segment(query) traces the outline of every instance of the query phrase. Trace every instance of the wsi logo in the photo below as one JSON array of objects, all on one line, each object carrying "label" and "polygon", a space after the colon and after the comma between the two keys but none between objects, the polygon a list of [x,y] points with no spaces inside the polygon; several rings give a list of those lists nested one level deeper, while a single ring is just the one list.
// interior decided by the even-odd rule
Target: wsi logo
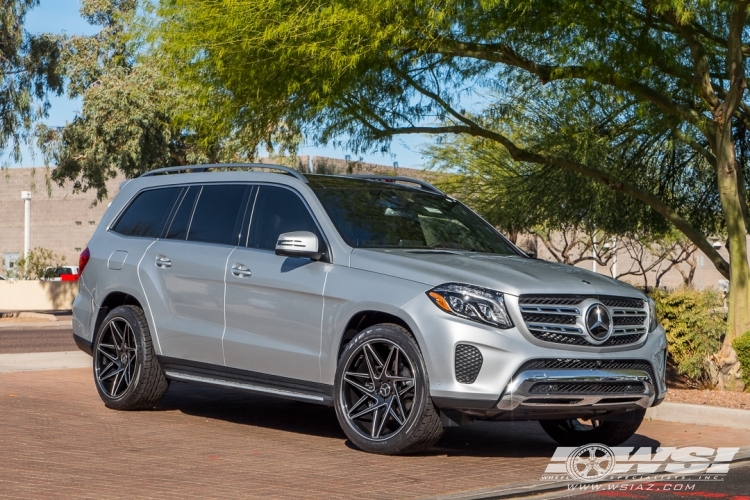
[{"label": "wsi logo", "polygon": [[577,448],[567,447],[558,447],[546,469],[542,480],[572,480],[585,483],[609,480],[655,479],[655,475],[665,475],[662,479],[711,481],[722,480],[739,448],[677,447],[660,447],[653,451],[651,447],[611,447],[601,444],[588,444]]}]

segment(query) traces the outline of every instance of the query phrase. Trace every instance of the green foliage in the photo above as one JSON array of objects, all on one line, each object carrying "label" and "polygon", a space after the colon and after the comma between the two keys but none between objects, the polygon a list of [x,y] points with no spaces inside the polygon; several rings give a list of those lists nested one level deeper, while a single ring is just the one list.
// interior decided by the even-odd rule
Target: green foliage
[{"label": "green foliage", "polygon": [[16,261],[14,267],[9,271],[8,278],[15,280],[35,280],[47,277],[47,267],[59,267],[62,262],[62,257],[56,254],[51,250],[39,247],[30,250],[27,258],[22,257]]},{"label": "green foliage", "polygon": [[726,315],[723,309],[723,298],[716,290],[697,291],[692,289],[682,289],[670,293],[655,291],[651,294],[656,304],[659,321],[666,331],[669,355],[676,364],[679,373],[702,383],[709,382],[708,365],[709,357],[719,350],[727,328]]},{"label": "green foliage", "polygon": [[742,371],[742,378],[746,386],[746,390],[750,390],[750,331],[738,337],[733,342],[733,346],[736,352]]},{"label": "green foliage", "polygon": [[4,151],[10,146],[10,158],[15,161],[21,161],[21,144],[30,139],[30,133],[36,121],[46,115],[49,106],[48,93],[60,94],[63,89],[63,80],[60,71],[61,45],[63,38],[46,34],[31,35],[24,30],[24,24],[27,13],[39,4],[39,0],[2,0],[0,8],[0,151]]},{"label": "green foliage", "polygon": [[[143,51],[133,19],[137,6],[136,0],[83,0],[81,12],[89,22],[100,27],[100,32],[90,37],[74,37],[68,42],[64,56],[65,73],[69,79],[68,92],[69,97],[83,97],[82,109],[72,122],[61,128],[40,126],[37,131],[39,145],[45,155],[46,162],[57,164],[51,179],[61,185],[70,180],[74,191],[96,190],[98,201],[107,196],[106,181],[121,172],[130,178],[152,169],[168,166],[226,161],[246,161],[254,156],[256,142],[249,140],[242,130],[236,129],[226,136],[221,135],[206,116],[202,115],[189,95],[174,84],[173,75],[162,70],[160,61]],[[190,121],[180,120],[180,116],[190,116]]]}]

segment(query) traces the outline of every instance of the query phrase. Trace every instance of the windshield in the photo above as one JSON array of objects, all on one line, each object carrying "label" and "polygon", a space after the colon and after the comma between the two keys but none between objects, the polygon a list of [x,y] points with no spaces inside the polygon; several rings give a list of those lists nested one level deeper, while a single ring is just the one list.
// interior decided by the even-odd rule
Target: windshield
[{"label": "windshield", "polygon": [[372,186],[359,183],[357,187],[341,187],[314,189],[317,195],[342,236],[350,246],[358,248],[386,248],[445,249],[511,255],[518,255],[511,244],[475,214],[461,204],[449,198],[405,188]]}]

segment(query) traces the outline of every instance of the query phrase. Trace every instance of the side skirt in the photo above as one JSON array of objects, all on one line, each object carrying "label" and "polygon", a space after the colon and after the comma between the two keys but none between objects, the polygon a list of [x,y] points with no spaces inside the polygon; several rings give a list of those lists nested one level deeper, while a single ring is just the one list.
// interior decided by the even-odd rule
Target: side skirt
[{"label": "side skirt", "polygon": [[312,382],[265,374],[228,367],[193,361],[160,356],[158,358],[166,377],[171,380],[200,383],[205,384],[249,391],[299,401],[333,406],[333,386]]}]

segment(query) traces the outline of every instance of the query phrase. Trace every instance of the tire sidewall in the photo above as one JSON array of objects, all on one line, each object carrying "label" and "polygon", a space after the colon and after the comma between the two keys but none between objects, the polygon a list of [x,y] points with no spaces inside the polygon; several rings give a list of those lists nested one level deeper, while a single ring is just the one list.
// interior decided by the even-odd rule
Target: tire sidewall
[{"label": "tire sidewall", "polygon": [[[340,425],[351,442],[364,451],[383,454],[399,450],[409,438],[418,424],[425,409],[429,397],[427,371],[421,353],[413,338],[403,329],[397,325],[387,324],[371,326],[358,334],[346,347],[339,360],[334,381],[334,405]],[[414,402],[405,425],[399,430],[397,434],[387,439],[375,441],[362,436],[345,415],[344,402],[341,396],[344,373],[348,365],[361,346],[367,342],[379,339],[385,340],[395,343],[406,353],[414,368],[415,384]]]},{"label": "tire sidewall", "polygon": [[[92,363],[96,389],[102,399],[107,407],[115,409],[121,409],[127,407],[140,382],[142,373],[145,356],[143,329],[138,317],[130,307],[126,306],[119,306],[108,313],[102,322],[96,336],[96,340],[93,347],[94,359]],[[102,388],[98,376],[96,366],[96,356],[98,356],[98,348],[103,336],[105,329],[113,319],[121,319],[127,322],[133,331],[136,340],[137,360],[135,373],[130,384],[124,393],[120,396],[116,398],[110,397]]]}]

